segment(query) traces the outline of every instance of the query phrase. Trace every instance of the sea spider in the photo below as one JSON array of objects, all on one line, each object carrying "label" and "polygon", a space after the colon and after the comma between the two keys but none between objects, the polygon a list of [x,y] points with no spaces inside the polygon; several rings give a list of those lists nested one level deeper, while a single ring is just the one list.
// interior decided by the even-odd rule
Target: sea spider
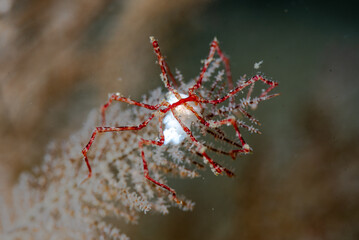
[{"label": "sea spider", "polygon": [[[153,183],[171,192],[174,200],[178,203],[181,203],[177,198],[175,190],[160,182],[155,180],[150,176],[143,148],[146,145],[150,145],[161,146],[165,144],[179,144],[186,136],[194,144],[196,153],[202,157],[204,161],[209,164],[213,172],[217,175],[224,173],[229,176],[233,176],[233,173],[214,161],[207,153],[208,150],[224,153],[234,158],[239,153],[247,153],[252,150],[240,134],[239,127],[250,129],[250,127],[242,123],[238,123],[234,117],[228,116],[221,120],[212,120],[211,117],[203,115],[203,106],[207,104],[215,106],[226,101],[233,101],[236,94],[240,92],[245,88],[251,85],[247,95],[248,105],[257,103],[277,95],[278,94],[266,95],[279,83],[266,79],[260,75],[256,75],[246,81],[244,80],[238,82],[237,86],[233,87],[232,78],[230,69],[229,60],[222,52],[216,38],[211,42],[210,47],[209,54],[205,61],[200,73],[193,86],[190,87],[187,92],[180,92],[176,89],[177,85],[175,78],[171,72],[161,53],[158,42],[154,37],[149,37],[161,69],[161,77],[165,86],[169,92],[166,100],[154,105],[138,102],[122,96],[118,93],[112,94],[106,104],[101,107],[102,121],[102,126],[95,128],[89,141],[82,151],[86,163],[89,171],[87,180],[93,174],[88,159],[87,154],[97,134],[105,132],[132,131],[139,130],[146,127],[151,120],[157,117],[159,124],[159,140],[149,140],[141,138],[142,139],[138,142],[143,164],[144,176]],[[154,111],[147,119],[138,125],[130,126],[110,127],[106,126],[105,115],[106,110],[114,100],[145,108]],[[219,56],[219,60],[224,64],[229,91],[216,99],[205,99],[199,91],[206,77],[206,73],[212,61],[216,52]],[[190,124],[195,121],[199,122],[210,133],[215,136],[219,136],[223,140],[230,143],[238,148],[229,152],[222,151],[204,144],[198,141],[190,129]],[[231,141],[224,137],[218,129],[222,125],[232,125],[239,140],[240,144]],[[249,101],[254,85],[256,81],[261,81],[269,86],[266,90],[264,90],[256,101]],[[240,104],[236,107],[232,107],[232,110],[239,111],[253,122],[259,124],[249,113],[247,113]],[[207,97],[211,96],[214,89],[218,82],[215,82]]]}]

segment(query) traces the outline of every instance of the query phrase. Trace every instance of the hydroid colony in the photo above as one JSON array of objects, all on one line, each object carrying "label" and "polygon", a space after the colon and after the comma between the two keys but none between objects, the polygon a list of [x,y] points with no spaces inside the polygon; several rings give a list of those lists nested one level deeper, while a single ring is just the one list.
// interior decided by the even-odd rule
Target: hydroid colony
[{"label": "hydroid colony", "polygon": [[[166,178],[170,176],[192,178],[199,176],[198,170],[208,165],[216,175],[225,174],[229,176],[235,175],[215,160],[221,155],[234,159],[240,154],[250,153],[252,149],[243,137],[240,128],[253,133],[260,133],[256,126],[260,124],[248,111],[249,107],[255,108],[260,102],[276,96],[268,94],[278,84],[260,75],[256,75],[250,78],[243,77],[233,84],[228,58],[222,52],[216,39],[212,41],[209,54],[204,63],[199,75],[187,84],[180,73],[172,74],[160,51],[157,40],[150,38],[161,69],[161,78],[165,85],[166,92],[159,88],[153,91],[141,101],[135,101],[116,93],[111,95],[109,101],[103,106],[100,114],[96,111],[91,112],[83,128],[62,144],[51,143],[42,165],[31,172],[22,174],[18,184],[14,189],[11,206],[3,206],[1,212],[2,222],[0,235],[2,239],[51,239],[129,239],[118,228],[117,220],[121,219],[136,224],[141,213],[156,212],[167,214],[170,205],[185,210],[192,210],[194,203],[182,196],[178,196],[175,190],[168,186]],[[258,97],[253,97],[255,82],[261,82],[265,87]],[[124,109],[112,101],[121,101],[135,106]],[[89,172],[87,181],[82,181],[87,174],[81,160],[84,156]],[[89,142],[88,137],[92,130],[92,135]],[[244,97],[238,96],[245,91]]]}]

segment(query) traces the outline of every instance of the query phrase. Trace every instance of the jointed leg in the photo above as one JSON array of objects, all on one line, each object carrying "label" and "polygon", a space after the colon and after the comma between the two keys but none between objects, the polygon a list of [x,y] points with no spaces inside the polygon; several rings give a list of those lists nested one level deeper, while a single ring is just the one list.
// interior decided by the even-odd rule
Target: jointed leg
[{"label": "jointed leg", "polygon": [[278,85],[278,83],[270,80],[268,80],[259,75],[256,75],[250,79],[239,86],[238,86],[231,91],[226,95],[221,98],[213,100],[201,99],[197,99],[200,101],[198,102],[204,103],[215,104],[213,105],[219,104],[223,102],[229,98],[235,95],[246,87],[258,81],[261,81],[270,86],[260,95],[260,98],[265,97],[267,94],[269,92]]},{"label": "jointed leg", "polygon": [[199,77],[195,85],[193,86],[189,89],[189,93],[191,94],[197,89],[201,86],[204,75],[206,72],[209,66],[209,65],[212,61],[216,50],[216,45],[217,47],[218,43],[216,39],[215,39],[211,42],[209,54],[207,58],[204,62],[204,66],[203,66]]},{"label": "jointed leg", "polygon": [[250,152],[250,148],[248,144],[244,141],[243,137],[242,137],[238,127],[236,119],[232,117],[232,118],[225,119],[220,121],[216,121],[211,123],[213,127],[218,127],[222,125],[227,125],[231,124],[235,130],[236,132],[236,134],[240,141],[242,145],[243,152]]},{"label": "jointed leg", "polygon": [[181,126],[182,128],[187,134],[196,146],[197,146],[198,150],[197,150],[200,155],[202,155],[202,156],[206,162],[208,162],[211,166],[213,171],[216,175],[221,174],[224,172],[228,175],[226,176],[232,177],[234,174],[230,171],[214,161],[209,157],[205,151],[206,150],[205,146],[204,146],[200,143],[198,141],[193,135],[189,128],[185,126],[179,118],[176,113],[172,108],[171,111],[173,115]]},{"label": "jointed leg", "polygon": [[131,98],[122,97],[119,93],[115,93],[111,95],[107,103],[102,106],[101,109],[102,121],[102,125],[103,127],[106,123],[105,116],[105,112],[106,110],[114,100],[127,103],[131,105],[135,105],[141,107],[146,108],[150,110],[156,110],[163,104],[151,105],[139,102],[129,99]]},{"label": "jointed leg", "polygon": [[200,152],[204,158],[205,160],[211,164],[213,173],[216,175],[222,174],[223,170],[229,178],[234,176],[234,173],[227,169],[223,167],[214,161],[208,156],[206,152]]},{"label": "jointed leg", "polygon": [[143,146],[146,145],[151,145],[162,146],[164,143],[163,124],[163,116],[161,116],[160,118],[159,116],[160,130],[160,141],[150,140],[141,139],[139,143],[139,147],[141,151],[141,155],[143,163],[144,174],[145,178],[149,180],[155,184],[167,190],[172,193],[173,198],[177,203],[181,203],[177,198],[176,193],[173,189],[162,183],[150,177],[148,168],[147,161],[146,162]]},{"label": "jointed leg", "polygon": [[84,148],[82,151],[83,155],[84,155],[84,159],[88,168],[89,172],[87,179],[91,177],[92,173],[92,170],[88,160],[87,153],[89,150],[96,137],[97,133],[110,132],[114,132],[132,130],[139,130],[143,128],[154,118],[155,114],[152,114],[149,118],[140,124],[136,126],[132,126],[114,127],[96,127],[93,132],[91,137],[88,143]]},{"label": "jointed leg", "polygon": [[[238,153],[248,153],[252,151],[252,150],[249,145],[245,142],[239,130],[238,125],[235,119],[233,118],[229,118],[219,121],[211,123],[213,124],[213,125],[218,127],[218,126],[226,124],[231,124],[234,128],[236,132],[236,134],[242,144],[241,149],[234,150],[230,151],[230,156],[231,154],[232,159],[235,159]],[[243,124],[242,127],[248,127],[248,129],[250,129],[249,126]],[[255,128],[254,131],[256,130]]]},{"label": "jointed leg", "polygon": [[255,75],[255,76],[251,78],[256,80],[254,81],[259,81],[259,80],[265,83],[266,84],[270,86],[259,96],[262,97],[263,97],[267,95],[271,90],[277,86],[278,86],[278,83],[264,78],[260,75]]},{"label": "jointed leg", "polygon": [[216,38],[213,41],[216,48],[218,54],[222,60],[224,64],[227,78],[228,84],[229,89],[233,89],[232,74],[231,75],[230,64],[229,59],[224,55],[219,46],[219,44]]},{"label": "jointed leg", "polygon": [[174,87],[177,88],[178,88],[178,85],[176,80],[169,67],[166,61],[164,61],[166,69],[166,71],[172,82]]},{"label": "jointed leg", "polygon": [[155,184],[167,190],[172,193],[173,198],[177,203],[181,203],[180,202],[177,198],[176,193],[173,189],[162,183],[150,177],[148,167],[143,148],[144,145],[153,145],[162,146],[164,141],[165,140],[158,141],[141,139],[141,140],[139,143],[139,147],[141,151],[141,155],[143,164],[144,174],[145,178],[149,180]]},{"label": "jointed leg", "polygon": [[[238,152],[247,153],[251,151],[251,150],[249,146],[244,140],[240,132],[236,121],[234,118],[230,118],[219,121],[210,121],[212,122],[207,121],[197,113],[194,109],[194,108],[187,104],[186,105],[187,109],[191,111],[204,126],[211,128],[216,128],[222,125],[227,124],[231,124],[234,128],[239,139],[241,143],[242,144],[241,149],[231,151],[230,154],[232,158],[235,158],[235,155],[233,155],[233,152],[238,153]],[[173,109],[171,109],[172,112],[176,119],[182,127],[187,134],[191,137],[192,141],[198,144],[200,144],[199,143],[194,137],[191,132],[181,121],[176,115]],[[240,125],[247,129],[252,131],[250,127],[244,124]],[[208,161],[210,163],[213,165],[211,161],[207,159],[208,155],[203,155]],[[255,132],[260,133],[258,130],[253,128],[254,133]]]},{"label": "jointed leg", "polygon": [[[162,74],[162,79],[164,82],[165,86],[169,91],[175,95],[177,99],[181,99],[181,97],[177,90],[172,87],[168,79],[167,73],[168,74],[169,68],[162,55],[160,50],[158,42],[155,38],[151,36],[150,39],[151,42],[153,46],[154,51],[158,59],[158,63],[160,66]],[[169,72],[169,74],[171,77],[172,81],[176,82],[175,81],[175,80],[172,74],[172,73]]]},{"label": "jointed leg", "polygon": [[195,85],[189,89],[189,94],[193,93],[193,91],[197,89],[201,86],[203,79],[203,78],[209,66],[209,65],[212,61],[215,53],[217,50],[217,52],[224,64],[227,78],[228,82],[228,86],[231,90],[233,87],[232,77],[230,67],[229,59],[224,55],[219,46],[218,40],[216,38],[211,42],[210,47],[209,55],[205,61],[199,77]]}]

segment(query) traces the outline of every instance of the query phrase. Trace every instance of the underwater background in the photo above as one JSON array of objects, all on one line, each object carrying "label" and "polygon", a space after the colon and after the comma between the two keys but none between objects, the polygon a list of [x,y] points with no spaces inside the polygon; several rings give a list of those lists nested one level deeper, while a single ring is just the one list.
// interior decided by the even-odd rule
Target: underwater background
[{"label": "underwater background", "polygon": [[118,91],[125,96],[140,100],[149,91],[162,85],[149,37],[153,35],[158,39],[163,53],[172,69],[179,68],[187,82],[198,75],[202,60],[207,56],[210,42],[217,36],[223,51],[230,59],[234,81],[244,74],[248,76],[258,73],[253,64],[263,60],[260,70],[264,75],[280,84],[273,92],[281,92],[280,96],[264,103],[253,113],[261,123],[261,135],[244,135],[254,150],[253,154],[242,156],[235,161],[228,159],[225,165],[235,169],[236,178],[216,177],[210,171],[202,172],[203,177],[196,179],[171,179],[170,185],[197,204],[192,212],[183,212],[174,208],[166,216],[150,214],[143,215],[137,225],[123,224],[120,229],[133,239],[359,239],[359,29],[358,4],[354,1],[272,1],[198,0],[166,1],[162,0],[88,1],[1,0],[0,6],[0,188],[2,195],[8,195],[19,174],[41,163],[48,143],[55,139],[64,139],[81,127],[91,109],[100,107],[107,99],[108,93]]}]

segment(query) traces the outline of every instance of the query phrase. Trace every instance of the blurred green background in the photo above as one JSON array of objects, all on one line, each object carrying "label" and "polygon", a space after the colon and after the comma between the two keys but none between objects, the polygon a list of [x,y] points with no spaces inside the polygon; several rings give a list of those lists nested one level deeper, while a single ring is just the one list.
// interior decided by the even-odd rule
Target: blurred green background
[{"label": "blurred green background", "polygon": [[234,80],[245,74],[255,74],[253,63],[263,60],[261,71],[267,76],[281,84],[274,92],[280,92],[281,96],[261,104],[254,114],[261,122],[262,135],[245,136],[255,152],[225,164],[235,169],[236,178],[216,177],[209,171],[203,173],[203,178],[192,180],[173,179],[170,183],[177,191],[196,202],[194,212],[184,212],[174,209],[166,216],[148,214],[141,217],[138,225],[123,225],[121,230],[133,239],[359,239],[359,78],[359,29],[358,4],[354,1],[281,1],[189,0],[171,1],[159,0],[87,1],[1,0],[0,5],[0,178],[0,190],[6,194],[21,172],[41,162],[48,142],[54,139],[65,139],[82,126],[90,109],[97,108],[107,100],[107,93],[117,91],[136,100],[161,84],[159,70],[148,38],[151,34],[157,38],[171,68],[177,67],[187,80],[196,76],[201,66],[200,60],[207,56],[210,41],[216,36],[219,40],[223,51],[230,57]]}]

